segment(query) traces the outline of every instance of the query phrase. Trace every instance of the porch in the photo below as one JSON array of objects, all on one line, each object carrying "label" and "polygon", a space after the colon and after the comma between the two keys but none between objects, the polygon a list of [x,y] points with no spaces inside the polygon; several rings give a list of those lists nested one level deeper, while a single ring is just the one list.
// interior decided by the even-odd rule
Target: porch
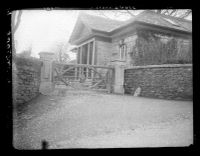
[{"label": "porch", "polygon": [[[96,59],[95,45],[95,41],[96,40],[92,39],[79,45],[71,50],[72,51],[75,53],[76,53],[76,58],[77,62],[75,63],[80,64],[94,65],[96,64],[96,60],[95,57]],[[87,78],[88,79],[90,79],[94,77],[94,72],[93,72],[89,69],[85,67],[83,68],[76,68],[75,71],[75,77],[76,79],[80,79],[80,77],[84,77],[83,76]]]}]

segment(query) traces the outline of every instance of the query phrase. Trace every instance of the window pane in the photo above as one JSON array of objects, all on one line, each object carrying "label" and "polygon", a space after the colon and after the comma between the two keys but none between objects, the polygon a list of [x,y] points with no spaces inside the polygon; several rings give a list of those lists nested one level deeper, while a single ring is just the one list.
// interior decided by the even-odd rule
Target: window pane
[{"label": "window pane", "polygon": [[121,52],[122,50],[122,61],[124,58],[124,46],[120,47],[122,48]]},{"label": "window pane", "polygon": [[86,44],[82,46],[82,64],[87,64],[87,48],[88,50],[87,44]]},{"label": "window pane", "polygon": [[89,64],[92,64],[93,52],[93,42],[90,42],[89,45],[90,49],[89,50]]},{"label": "window pane", "polygon": [[119,57],[121,60],[122,56],[121,50],[122,50],[120,46],[119,47]]},{"label": "window pane", "polygon": [[77,57],[77,63],[80,64],[80,47],[78,48]]},{"label": "window pane", "polygon": [[119,48],[120,52],[120,59],[124,60],[126,57],[126,48],[127,50],[126,45],[124,45]]},{"label": "window pane", "polygon": [[127,47],[126,44],[124,48],[125,54],[125,60],[127,56]]}]

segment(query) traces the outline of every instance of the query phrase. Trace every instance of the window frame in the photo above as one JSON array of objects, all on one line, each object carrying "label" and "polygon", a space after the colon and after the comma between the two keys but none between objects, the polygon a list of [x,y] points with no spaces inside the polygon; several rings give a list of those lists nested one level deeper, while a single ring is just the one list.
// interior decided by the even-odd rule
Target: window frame
[{"label": "window frame", "polygon": [[[79,51],[77,52],[81,53],[80,55],[82,55],[82,54],[81,50],[82,51],[83,46],[87,45],[88,47],[89,48],[90,48],[90,44],[93,43],[92,52],[91,65],[94,65],[95,63],[95,54],[96,56],[95,52],[96,54],[95,49],[95,38],[93,38],[89,40],[84,42],[76,47],[79,48],[80,48],[80,52]],[[82,56],[79,58],[82,60]],[[82,62],[82,61],[79,61],[79,63]],[[88,52],[87,50],[87,54],[88,56]],[[89,58],[90,60],[90,57]]]},{"label": "window frame", "polygon": [[119,54],[120,60],[124,60],[124,62],[127,58],[127,46],[124,42],[124,39],[122,39],[121,41],[120,39],[119,50]]}]

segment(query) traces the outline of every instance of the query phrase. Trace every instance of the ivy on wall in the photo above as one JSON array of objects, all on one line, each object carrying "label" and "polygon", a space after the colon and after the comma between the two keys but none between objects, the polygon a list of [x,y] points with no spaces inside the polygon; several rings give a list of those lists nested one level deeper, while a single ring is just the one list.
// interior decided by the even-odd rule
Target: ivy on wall
[{"label": "ivy on wall", "polygon": [[137,33],[138,37],[136,40],[135,46],[132,49],[133,51],[131,56],[133,61],[132,62],[133,65],[144,65],[163,64],[168,64],[173,63],[177,64],[182,63],[191,63],[192,61],[192,46],[191,41],[160,33],[155,32],[148,30],[138,30]]}]

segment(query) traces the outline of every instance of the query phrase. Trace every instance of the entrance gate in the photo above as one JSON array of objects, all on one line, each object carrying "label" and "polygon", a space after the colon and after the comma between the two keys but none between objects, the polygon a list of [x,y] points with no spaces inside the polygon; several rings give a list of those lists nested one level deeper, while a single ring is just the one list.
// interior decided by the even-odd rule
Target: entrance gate
[{"label": "entrance gate", "polygon": [[97,90],[106,91],[110,93],[113,91],[114,69],[113,67],[99,66],[95,65],[79,64],[70,64],[53,62],[53,83],[56,85],[64,85],[68,87],[66,88],[71,88],[79,90]]}]

